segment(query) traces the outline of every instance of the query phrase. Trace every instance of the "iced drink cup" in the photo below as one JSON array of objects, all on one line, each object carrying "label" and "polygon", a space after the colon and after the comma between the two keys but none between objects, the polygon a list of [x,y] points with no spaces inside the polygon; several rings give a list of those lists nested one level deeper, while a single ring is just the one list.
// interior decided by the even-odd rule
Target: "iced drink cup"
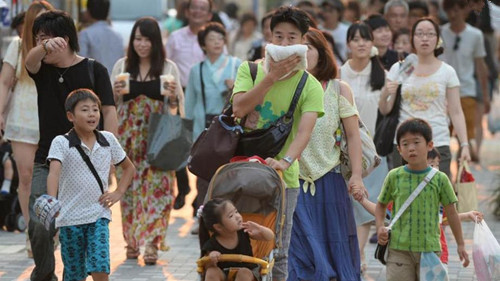
[{"label": "iced drink cup", "polygon": [[122,73],[121,73],[116,76],[116,81],[120,83],[120,84],[123,88],[121,92],[122,95],[129,94],[130,90],[130,85],[129,81],[130,77],[130,73],[126,72]]},{"label": "iced drink cup", "polygon": [[175,77],[171,74],[160,75],[161,87],[160,86],[161,91],[161,94],[165,96],[166,95],[168,95],[168,88],[170,84],[171,83],[175,81]]}]

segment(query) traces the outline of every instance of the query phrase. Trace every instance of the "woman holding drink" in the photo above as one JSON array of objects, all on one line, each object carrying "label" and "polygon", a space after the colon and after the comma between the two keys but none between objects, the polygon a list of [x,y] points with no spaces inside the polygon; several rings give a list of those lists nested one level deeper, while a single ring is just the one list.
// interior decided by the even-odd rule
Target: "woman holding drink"
[{"label": "woman holding drink", "polygon": [[125,194],[121,202],[122,214],[122,225],[124,237],[127,244],[127,250],[126,254],[128,259],[135,259],[140,255],[139,246],[145,245],[144,262],[149,265],[155,264],[158,257],[157,250],[169,250],[165,242],[173,198],[172,186],[174,182],[174,171],[164,172],[149,165],[146,160],[146,154],[149,119],[152,113],[160,113],[168,109],[174,114],[179,113],[184,116],[184,100],[177,67],[172,61],[166,59],[166,55],[162,43],[161,33],[156,20],[150,17],[145,17],[136,21],[132,31],[129,43],[127,57],[118,60],[113,69],[111,77],[118,110],[119,126],[119,140],[137,169],[132,185]]}]

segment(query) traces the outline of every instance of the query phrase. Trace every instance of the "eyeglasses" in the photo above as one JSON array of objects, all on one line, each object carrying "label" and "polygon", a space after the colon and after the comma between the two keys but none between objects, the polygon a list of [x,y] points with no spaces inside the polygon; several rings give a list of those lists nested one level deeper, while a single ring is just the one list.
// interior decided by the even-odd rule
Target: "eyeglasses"
[{"label": "eyeglasses", "polygon": [[434,32],[416,32],[414,35],[419,38],[425,38],[423,37],[431,38],[435,37],[438,35]]},{"label": "eyeglasses", "polygon": [[457,51],[459,48],[459,44],[461,39],[460,36],[456,36],[455,41],[453,48],[454,51]]}]

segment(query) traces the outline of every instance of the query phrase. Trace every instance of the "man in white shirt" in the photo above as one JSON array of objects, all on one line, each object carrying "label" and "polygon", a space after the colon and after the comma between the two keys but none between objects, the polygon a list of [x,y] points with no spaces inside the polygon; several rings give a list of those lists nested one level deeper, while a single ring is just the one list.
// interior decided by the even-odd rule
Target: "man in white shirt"
[{"label": "man in white shirt", "polygon": [[321,13],[324,20],[322,25],[320,28],[331,33],[335,41],[335,48],[338,53],[342,57],[342,61],[347,59],[347,31],[349,26],[341,22],[344,6],[342,2],[338,0],[333,1],[324,1],[321,5]]},{"label": "man in white shirt", "polygon": [[[456,71],[460,81],[460,92],[462,108],[466,119],[466,123],[467,133],[469,141],[475,138],[475,118],[483,115],[483,104],[485,113],[489,112],[489,94],[487,82],[487,67],[484,59],[486,54],[483,35],[480,30],[466,23],[465,18],[469,11],[467,0],[443,0],[443,7],[450,22],[442,26],[442,36],[444,47],[443,60],[452,66]],[[483,94],[483,101],[481,105],[477,100],[476,78],[474,78],[474,73],[480,85],[480,88]],[[470,147],[471,155],[474,159],[478,152],[474,148]]]},{"label": "man in white shirt", "polygon": [[110,5],[110,0],[88,0],[87,5],[87,12],[91,19],[91,25],[79,33],[80,49],[79,54],[82,56],[92,58],[102,63],[107,69],[110,75],[116,61],[124,56],[123,40],[119,33],[112,29],[110,25],[106,21],[109,13]]}]

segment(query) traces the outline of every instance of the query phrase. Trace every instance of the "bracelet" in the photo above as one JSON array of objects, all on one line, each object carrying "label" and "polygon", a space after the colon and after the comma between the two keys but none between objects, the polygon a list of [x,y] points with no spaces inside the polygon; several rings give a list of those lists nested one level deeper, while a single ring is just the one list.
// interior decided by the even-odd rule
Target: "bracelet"
[{"label": "bracelet", "polygon": [[44,49],[45,53],[49,53],[48,52],[47,46],[46,46],[49,40],[50,39],[45,39],[42,43],[43,51]]},{"label": "bracelet", "polygon": [[467,142],[462,142],[460,145],[461,148],[466,147],[470,146],[469,145],[469,143]]}]

